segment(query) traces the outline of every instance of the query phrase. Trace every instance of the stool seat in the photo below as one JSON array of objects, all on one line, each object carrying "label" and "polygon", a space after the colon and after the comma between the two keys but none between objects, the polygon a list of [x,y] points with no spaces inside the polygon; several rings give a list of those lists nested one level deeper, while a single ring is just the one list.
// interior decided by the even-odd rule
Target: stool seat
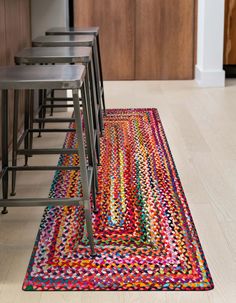
[{"label": "stool seat", "polygon": [[95,37],[92,35],[69,35],[65,36],[61,35],[62,36],[57,35],[53,36],[54,35],[50,35],[46,36],[42,36],[38,37],[32,41],[32,46],[40,47],[41,46],[43,47],[48,46],[53,47],[59,46],[57,47],[64,46],[93,46],[95,42]]},{"label": "stool seat", "polygon": [[33,65],[35,66],[25,66],[21,65],[23,66],[0,67],[0,89],[51,89],[49,88],[58,89],[72,89],[80,87],[83,83],[86,71],[84,65],[67,65],[45,66]]},{"label": "stool seat", "polygon": [[92,34],[96,36],[99,34],[99,27],[55,27],[51,28],[46,31],[46,35],[73,35],[77,34],[82,35],[88,35]]},{"label": "stool seat", "polygon": [[16,54],[15,59],[15,64],[37,64],[44,63],[42,64],[49,63],[85,63],[90,61],[92,56],[92,48],[88,47],[34,47],[30,48],[26,48]]}]

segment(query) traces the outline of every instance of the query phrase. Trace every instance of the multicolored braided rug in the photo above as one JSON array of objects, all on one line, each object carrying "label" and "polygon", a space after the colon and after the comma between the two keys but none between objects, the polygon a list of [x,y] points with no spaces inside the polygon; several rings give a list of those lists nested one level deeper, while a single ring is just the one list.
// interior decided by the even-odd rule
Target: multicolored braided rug
[{"label": "multicolored braided rug", "polygon": [[[105,132],[101,142],[101,166],[99,170],[99,188],[101,193],[97,196],[98,214],[93,214],[93,224],[97,255],[94,259],[90,257],[90,250],[84,228],[84,215],[81,207],[50,207],[45,210],[23,286],[23,290],[208,290],[213,288],[213,283],[197,234],[181,184],[157,110],[153,109],[120,109],[109,110],[105,120]],[[50,197],[67,197],[79,195],[80,189],[78,172],[61,171],[56,173],[50,191]],[[61,165],[78,164],[78,156],[60,156],[59,162]],[[74,144],[74,134],[68,134],[64,145],[71,148]]]}]

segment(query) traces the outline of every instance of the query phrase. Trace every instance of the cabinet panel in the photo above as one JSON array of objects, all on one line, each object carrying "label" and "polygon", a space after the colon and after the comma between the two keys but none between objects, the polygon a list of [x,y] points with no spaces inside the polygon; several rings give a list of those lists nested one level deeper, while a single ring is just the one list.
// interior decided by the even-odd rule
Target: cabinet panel
[{"label": "cabinet panel", "polygon": [[102,60],[104,79],[109,80],[123,80],[134,79],[134,58],[135,20],[135,0],[74,0],[74,23],[76,27],[83,26],[100,26],[100,36]]},{"label": "cabinet panel", "polygon": [[[0,47],[0,66],[2,66],[6,65],[6,51],[5,34],[5,20],[4,3],[5,2],[4,0],[0,0],[0,42],[1,40]],[[1,141],[1,123],[0,126],[0,147],[2,146]],[[0,115],[1,113],[1,92],[0,94]],[[1,147],[0,149],[0,160],[1,158]],[[0,117],[0,123],[1,121],[1,115]],[[1,167],[0,169],[1,171]]]},{"label": "cabinet panel", "polygon": [[95,25],[100,26],[101,31],[103,66],[105,77],[108,80],[113,79],[117,80],[126,79],[149,80],[176,79],[192,79],[194,67],[195,19],[195,4],[196,0],[118,0],[74,0],[74,6],[75,26],[90,26]]},{"label": "cabinet panel", "polygon": [[194,0],[145,0],[136,0],[136,64],[135,73],[136,79],[160,80],[175,79],[193,79],[194,41]]},{"label": "cabinet panel", "polygon": [[4,4],[5,0],[0,0],[0,42],[1,40],[0,47],[0,65],[5,65],[6,63],[6,51],[5,34],[5,21]]},{"label": "cabinet panel", "polygon": [[[25,47],[30,46],[31,42],[30,27],[30,0],[0,0],[0,38],[3,43],[0,43],[0,65],[14,65],[14,57],[17,52]],[[9,95],[10,102],[9,103],[9,129],[8,127],[10,141],[11,143],[13,112],[13,92],[10,90]],[[23,105],[23,94],[21,91],[21,95],[19,111],[19,125],[22,120],[24,110]],[[1,139],[1,124],[0,126],[0,141]],[[1,156],[1,149],[0,151],[0,158]]]}]

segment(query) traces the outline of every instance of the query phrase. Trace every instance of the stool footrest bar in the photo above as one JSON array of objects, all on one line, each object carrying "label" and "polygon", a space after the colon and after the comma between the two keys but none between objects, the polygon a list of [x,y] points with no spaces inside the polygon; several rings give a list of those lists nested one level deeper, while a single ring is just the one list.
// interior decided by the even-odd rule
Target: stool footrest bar
[{"label": "stool footrest bar", "polygon": [[75,132],[75,129],[68,128],[66,129],[60,128],[58,129],[29,129],[29,132],[38,133],[40,131],[41,133],[45,132],[45,133],[49,132],[47,133],[58,132]]},{"label": "stool footrest bar", "polygon": [[51,105],[44,105],[41,107],[46,108],[73,108],[73,105],[71,104],[60,104],[62,105],[58,104],[55,104]]},{"label": "stool footrest bar", "polygon": [[23,149],[19,149],[17,152],[17,154],[24,155],[39,155],[56,154],[76,154],[78,153],[78,149],[57,149],[51,148],[53,149],[28,149],[30,150]]},{"label": "stool footrest bar", "polygon": [[59,199],[39,198],[26,198],[22,199],[8,199],[0,200],[0,207],[20,207],[39,206],[74,206],[83,205],[83,198],[77,198]]},{"label": "stool footrest bar", "polygon": [[58,98],[54,97],[56,98],[50,97],[48,97],[44,100],[49,101],[73,101],[73,98],[65,98],[67,97],[63,98]]},{"label": "stool footrest bar", "polygon": [[[76,198],[59,198],[61,199],[53,198],[24,198],[4,199],[0,199],[0,207],[20,207],[39,206],[77,206],[79,205],[84,206],[85,201],[90,204],[90,199],[88,198],[82,197],[78,197]],[[88,174],[88,179],[89,189],[91,189],[92,182],[93,176],[93,168],[89,166],[87,170]]]},{"label": "stool footrest bar", "polygon": [[34,122],[38,123],[39,122],[54,123],[72,122],[76,121],[75,120],[74,118],[38,118],[34,119]]},{"label": "stool footrest bar", "polygon": [[80,170],[80,166],[13,166],[8,168],[10,172],[11,171],[42,171],[59,170]]}]

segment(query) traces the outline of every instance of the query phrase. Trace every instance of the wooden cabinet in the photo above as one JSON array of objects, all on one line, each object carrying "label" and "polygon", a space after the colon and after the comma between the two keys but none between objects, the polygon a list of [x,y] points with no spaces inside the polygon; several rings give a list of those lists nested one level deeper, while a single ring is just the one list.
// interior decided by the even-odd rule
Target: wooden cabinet
[{"label": "wooden cabinet", "polygon": [[108,80],[123,80],[127,79],[132,80],[188,79],[193,79],[194,51],[194,15],[195,0],[88,0],[74,0],[74,22],[75,26],[91,26],[96,25],[101,27],[101,48],[104,74],[104,78]]},{"label": "wooden cabinet", "polygon": [[134,23],[135,11],[135,0],[74,0],[74,22],[75,26],[86,26],[99,25],[100,29],[101,51],[102,58],[104,78],[109,80],[122,79],[134,79],[134,53],[135,31]]},{"label": "wooden cabinet", "polygon": [[225,25],[224,46],[224,64],[227,65],[236,65],[236,0],[225,0]]},{"label": "wooden cabinet", "polygon": [[0,0],[0,42],[1,40],[0,47],[0,65],[5,65],[6,63],[6,52],[5,35],[5,19],[4,4],[4,0]]},{"label": "wooden cabinet", "polygon": [[191,79],[193,76],[193,63],[194,53],[193,40],[194,36],[193,32],[194,12],[194,1],[190,0],[136,0],[136,40],[135,44],[136,54],[136,79],[164,79]]}]

